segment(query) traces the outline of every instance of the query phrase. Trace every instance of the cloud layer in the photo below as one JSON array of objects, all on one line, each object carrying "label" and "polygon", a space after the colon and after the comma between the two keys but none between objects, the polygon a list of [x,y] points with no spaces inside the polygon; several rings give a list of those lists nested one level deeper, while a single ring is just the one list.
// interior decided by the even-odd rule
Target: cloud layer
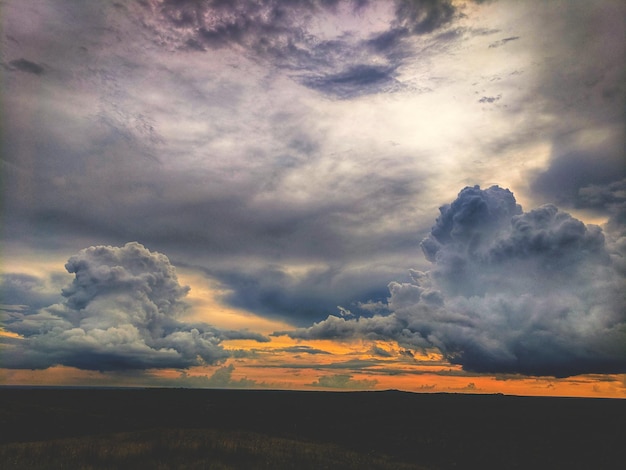
[{"label": "cloud layer", "polygon": [[[135,273],[128,282],[112,278],[80,284],[81,269],[69,287],[67,274],[50,274],[81,248],[138,241],[168,256],[174,265],[205,275],[218,302],[297,327],[309,327],[343,306],[342,315],[319,324],[319,335],[359,334],[398,339],[409,348],[438,346],[452,359],[476,370],[524,370],[569,373],[563,364],[578,364],[576,370],[614,370],[623,301],[616,287],[626,272],[624,132],[624,3],[617,0],[523,1],[373,0],[119,0],[112,2],[5,0],[2,9],[3,131],[0,147],[3,255],[10,259],[3,277],[3,310],[23,338],[10,339],[14,364],[76,363],[82,350],[86,367],[96,367],[95,352],[107,351],[105,344],[123,344],[130,352],[119,355],[123,367],[144,367],[170,356],[173,365],[220,359],[222,338],[239,334],[185,322],[184,287],[137,297],[148,281]],[[447,209],[422,247],[427,257],[415,256],[441,201],[454,201],[456,189],[477,183],[487,188],[495,183],[514,189],[516,198],[500,190],[470,191]],[[190,343],[195,328],[208,345],[176,346],[173,333]],[[566,210],[585,221],[610,219],[603,233],[568,216]],[[59,340],[81,331],[95,348]],[[112,340],[115,310],[127,339]],[[153,323],[140,320],[151,309],[163,312]],[[115,367],[116,358],[103,354],[103,367]],[[516,203],[529,207],[553,204],[524,214]],[[153,327],[164,324],[162,337]]]},{"label": "cloud layer", "polygon": [[551,204],[524,213],[510,191],[494,186],[484,190],[476,186],[463,189],[453,203],[441,206],[439,218],[421,247],[433,267],[427,272],[413,271],[411,283],[390,283],[389,314],[349,320],[333,316],[308,328],[287,333],[294,338],[344,338],[361,336],[395,340],[406,348],[438,348],[448,360],[470,371],[497,373],[516,373],[562,377],[586,373],[626,373],[626,277],[621,267],[626,253],[607,243],[600,227],[583,223]]},{"label": "cloud layer", "polygon": [[163,368],[185,368],[195,365],[218,362],[229,356],[220,344],[223,339],[242,339],[267,340],[261,335],[238,331],[223,331],[201,323],[186,323],[181,318],[187,306],[183,300],[189,290],[188,286],[180,285],[174,268],[165,255],[150,251],[135,241],[122,247],[98,246],[88,248],[71,257],[65,266],[68,272],[75,275],[73,282],[61,291],[65,301],[34,311],[23,309],[6,309],[5,330],[20,336],[16,338],[7,338],[1,366],[12,368],[45,368],[59,364],[93,370],[113,370]]},{"label": "cloud layer", "polygon": [[[344,99],[403,88],[395,77],[407,54],[407,38],[431,33],[450,23],[457,11],[449,0],[398,0],[391,2],[373,2],[368,0],[322,1],[315,0],[289,1],[264,0],[255,2],[241,1],[222,2],[216,1],[175,2],[164,0],[145,2],[141,15],[143,24],[149,27],[158,42],[174,49],[204,52],[228,47],[236,49],[251,57],[288,71],[300,83],[329,96]],[[367,17],[368,21],[354,22]]]}]

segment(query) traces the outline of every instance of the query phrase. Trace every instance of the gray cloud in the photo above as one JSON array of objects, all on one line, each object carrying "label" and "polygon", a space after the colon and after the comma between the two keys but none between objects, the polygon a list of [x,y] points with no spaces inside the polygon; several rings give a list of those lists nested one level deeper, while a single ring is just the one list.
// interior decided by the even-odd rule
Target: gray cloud
[{"label": "gray cloud", "polygon": [[182,374],[180,379],[186,384],[196,387],[219,388],[251,388],[261,386],[255,381],[247,378],[235,379],[232,378],[232,374],[235,368],[231,363],[230,365],[218,368],[211,376],[190,376],[184,372]]},{"label": "gray cloud", "polygon": [[[626,166],[624,162],[623,135],[606,141],[597,148],[580,148],[555,156],[546,170],[537,174],[532,184],[533,189],[556,203],[565,204],[572,206],[583,206],[590,207],[588,198],[584,201],[585,195],[583,188],[594,186],[604,186],[618,183],[626,177]],[[595,203],[593,207],[601,210],[607,208]]]},{"label": "gray cloud", "polygon": [[74,280],[62,292],[64,301],[35,311],[13,311],[8,313],[4,326],[6,330],[22,337],[9,339],[2,362],[5,368],[44,368],[58,364],[93,370],[116,370],[172,367],[183,368],[204,363],[214,363],[226,358],[229,354],[219,345],[223,339],[250,339],[268,341],[263,335],[236,331],[223,331],[202,323],[187,323],[180,319],[187,307],[183,300],[190,288],[179,284],[175,270],[165,255],[150,251],[134,241],[122,247],[98,246],[85,249],[70,258],[66,265],[67,272],[74,274]]},{"label": "gray cloud", "polygon": [[503,39],[496,41],[492,42],[489,46],[489,48],[493,48],[500,47],[508,43],[509,42],[514,41],[520,39],[519,36],[514,36],[510,37],[504,38]]},{"label": "gray cloud", "polygon": [[302,353],[315,355],[322,354],[327,355],[332,353],[308,346],[301,345],[294,346],[275,350],[278,352],[286,352],[294,354],[302,354]]},{"label": "gray cloud", "polygon": [[23,58],[19,59],[16,59],[9,62],[10,68],[16,70],[29,73],[36,75],[42,75],[45,71],[44,67],[36,63]]},{"label": "gray cloud", "polygon": [[396,340],[399,344],[417,348],[437,347],[451,363],[462,365],[465,370],[480,372],[565,376],[587,373],[622,373],[626,371],[626,279],[620,267],[626,252],[615,252],[615,244],[607,243],[600,227],[585,224],[550,204],[524,213],[510,191],[495,186],[485,190],[475,187],[465,188],[454,202],[441,208],[441,214],[431,232],[422,244],[425,256],[434,264],[428,273],[413,271],[411,283],[390,283],[389,314],[348,320],[333,316],[308,328],[303,328],[287,333],[295,339],[365,337]]},{"label": "gray cloud", "polygon": [[478,102],[483,103],[493,103],[498,101],[501,99],[501,95],[496,95],[498,96],[484,96],[478,100]]},{"label": "gray cloud", "polygon": [[[566,9],[549,8],[531,24],[535,38],[528,44],[545,54],[545,59],[538,66],[536,84],[529,89],[529,106],[539,105],[551,121],[549,138],[552,144],[551,160],[547,169],[531,172],[530,179],[536,201],[556,203],[563,207],[572,208],[578,205],[578,190],[589,185],[602,185],[623,179],[626,175],[624,160],[624,107],[626,103],[626,69],[624,65],[624,4],[613,1],[597,2],[591,9],[589,2],[577,0],[569,3]],[[527,8],[536,8],[537,2],[526,2]]]},{"label": "gray cloud", "polygon": [[234,306],[254,311],[269,317],[286,318],[297,324],[309,324],[317,319],[325,317],[328,311],[334,311],[339,304],[349,305],[361,314],[368,314],[366,310],[360,308],[356,299],[384,300],[387,294],[386,284],[393,273],[379,267],[373,267],[372,271],[366,270],[351,270],[340,266],[320,269],[310,269],[305,275],[297,276],[288,273],[282,266],[270,266],[247,273],[243,270],[226,272],[210,272],[212,277],[216,277],[233,289],[231,293],[224,296],[223,300]]},{"label": "gray cloud", "polygon": [[375,345],[369,350],[369,353],[375,356],[388,358],[389,357],[393,357],[392,353],[386,350]]},{"label": "gray cloud", "polygon": [[[356,300],[383,299],[387,283],[406,272],[406,266],[395,266],[386,259],[371,260],[370,253],[382,250],[393,255],[416,246],[415,219],[390,227],[398,215],[395,208],[413,200],[422,180],[408,157],[393,162],[387,157],[348,153],[328,154],[325,137],[333,127],[315,109],[299,100],[273,102],[279,94],[256,86],[258,69],[234,71],[225,66],[197,72],[186,64],[195,58],[183,52],[167,56],[174,61],[154,62],[153,49],[136,31],[130,31],[130,19],[103,6],[60,2],[68,18],[53,27],[64,29],[76,16],[86,23],[99,13],[91,28],[83,28],[71,39],[50,33],[55,28],[41,28],[46,40],[69,52],[45,58],[56,67],[41,78],[51,92],[34,101],[36,94],[14,75],[7,92],[7,138],[3,143],[3,233],[13,241],[68,251],[95,244],[121,245],[128,240],[139,240],[168,254],[178,263],[199,265],[233,291],[225,300],[258,313],[294,319],[297,324],[325,318],[327,312]],[[189,123],[180,134],[162,130],[179,122]],[[387,225],[382,242],[379,234],[365,229],[374,225]],[[293,275],[290,267],[312,265]],[[89,54],[81,53],[78,44],[89,46]],[[145,78],[158,75],[158,87]],[[90,30],[101,31],[101,38],[91,37]],[[353,260],[362,268],[352,269]],[[155,95],[159,106],[151,105]],[[333,280],[321,279],[327,273]]]},{"label": "gray cloud", "polygon": [[33,275],[20,273],[7,273],[0,274],[0,297],[5,305],[23,305],[20,309],[33,313],[39,309],[61,301],[63,298],[60,292],[61,286],[67,282],[66,276],[53,276],[49,279],[42,279]]},{"label": "gray cloud", "polygon": [[311,385],[315,387],[331,388],[336,389],[370,389],[375,387],[378,381],[374,379],[370,380],[366,379],[361,380],[353,379],[351,375],[347,374],[337,374],[335,375],[327,375],[321,376],[318,380],[313,382]]},{"label": "gray cloud", "polygon": [[[374,7],[375,3],[367,1],[288,1],[265,0],[253,3],[241,1],[225,2],[188,2],[152,1],[148,3],[146,24],[150,25],[159,42],[167,44],[171,47],[187,48],[198,51],[228,47],[240,48],[257,60],[263,59],[280,68],[294,71],[298,80],[306,86],[331,96],[346,99],[362,95],[397,89],[401,86],[394,78],[394,73],[406,55],[406,47],[401,42],[410,36],[428,34],[450,23],[457,13],[449,0],[396,0],[388,20],[386,31],[372,33],[370,37],[355,37],[356,31],[346,30],[331,39],[327,39],[311,25],[317,15],[358,16],[365,10]],[[382,61],[385,65],[370,65]]]},{"label": "gray cloud", "polygon": [[422,34],[431,32],[450,22],[455,15],[455,9],[451,2],[447,0],[401,0],[396,2],[396,20],[399,26],[405,28],[413,34]]},{"label": "gray cloud", "polygon": [[[4,100],[7,116],[1,148],[3,183],[3,235],[10,244],[73,253],[78,247],[138,240],[167,254],[178,265],[198,266],[230,292],[223,300],[262,315],[277,317],[301,326],[323,319],[340,304],[365,317],[385,310],[374,306],[388,296],[387,283],[413,284],[406,273],[412,255],[430,223],[423,215],[437,197],[428,187],[450,188],[451,173],[435,164],[424,142],[438,141],[439,129],[451,128],[433,103],[416,100],[414,110],[396,106],[406,97],[413,107],[411,87],[403,88],[403,94],[372,101],[372,117],[351,116],[353,104],[313,99],[318,95],[298,85],[307,80],[327,97],[349,98],[396,89],[409,79],[416,89],[433,88],[432,100],[447,100],[436,92],[443,82],[459,84],[442,90],[461,99],[466,82],[447,62],[451,61],[490,82],[469,99],[507,97],[481,110],[502,117],[497,126],[478,126],[475,142],[489,142],[510,108],[511,126],[500,136],[504,142],[554,142],[552,169],[533,172],[535,202],[594,208],[607,214],[620,226],[619,204],[590,195],[613,187],[614,179],[587,178],[582,154],[621,179],[618,167],[620,138],[609,138],[595,147],[587,142],[603,140],[602,125],[623,125],[623,40],[620,2],[568,2],[568,9],[539,2],[499,2],[512,15],[536,17],[530,32],[526,22],[499,24],[498,14],[470,25],[446,2],[201,2],[125,2],[127,12],[103,2],[54,1],[47,10],[27,0],[8,2],[2,12],[8,16],[3,46],[7,58],[24,58],[45,68],[44,74],[7,73]],[[455,136],[450,142],[450,160],[462,164],[461,181],[471,181],[473,164],[458,155],[482,154],[484,173],[508,165],[495,149],[461,148]],[[35,301],[37,289],[26,290],[6,305],[26,305],[29,315],[58,302],[60,288]],[[398,324],[362,325],[365,335],[396,333],[418,342]],[[494,68],[486,78],[471,67],[476,43]],[[420,298],[441,305],[450,296],[434,286]],[[421,133],[431,113],[442,124],[436,133]],[[487,49],[494,39],[524,37],[501,48]],[[618,241],[606,239],[614,267],[618,262]],[[363,137],[379,122],[383,133]],[[568,161],[578,182],[569,186]],[[382,146],[388,136],[398,146]],[[21,28],[25,17],[35,29]],[[552,190],[563,183],[567,191]]]},{"label": "gray cloud", "polygon": [[367,65],[357,65],[335,74],[327,74],[319,76],[303,76],[302,83],[309,87],[340,98],[350,98],[364,94],[368,94],[377,91],[383,91],[387,92],[401,89],[402,85],[394,79],[394,70],[388,67],[373,66]]}]

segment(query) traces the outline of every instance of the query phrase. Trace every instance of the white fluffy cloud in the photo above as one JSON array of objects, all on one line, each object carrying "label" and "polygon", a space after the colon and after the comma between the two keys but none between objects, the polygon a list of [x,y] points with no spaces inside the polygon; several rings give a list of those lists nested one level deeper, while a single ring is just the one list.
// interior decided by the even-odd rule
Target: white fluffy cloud
[{"label": "white fluffy cloud", "polygon": [[505,372],[538,375],[568,376],[584,373],[622,373],[626,371],[626,282],[618,263],[626,253],[612,252],[600,227],[583,223],[550,204],[524,213],[510,191],[495,186],[485,190],[476,186],[463,189],[454,202],[440,207],[441,214],[428,237],[422,243],[423,252],[433,266],[429,272],[412,272],[412,283],[390,283],[389,315],[347,320],[333,316],[309,328],[288,332],[294,338],[335,338],[359,336],[393,339],[408,347],[421,348],[436,347],[453,363],[461,364],[465,369],[480,372]]},{"label": "white fluffy cloud", "polygon": [[186,368],[193,365],[218,362],[229,355],[220,345],[222,340],[230,338],[246,338],[265,341],[261,335],[237,331],[223,331],[201,323],[188,323],[181,320],[181,315],[187,307],[183,300],[190,287],[180,285],[174,268],[165,255],[150,251],[140,244],[133,241],[122,247],[96,246],[85,249],[69,259],[65,268],[76,277],[62,292],[65,301],[34,311],[8,311],[4,328],[20,337],[8,339],[2,362],[4,367],[19,368],[44,368],[59,364],[94,370],[136,369],[170,367]]}]

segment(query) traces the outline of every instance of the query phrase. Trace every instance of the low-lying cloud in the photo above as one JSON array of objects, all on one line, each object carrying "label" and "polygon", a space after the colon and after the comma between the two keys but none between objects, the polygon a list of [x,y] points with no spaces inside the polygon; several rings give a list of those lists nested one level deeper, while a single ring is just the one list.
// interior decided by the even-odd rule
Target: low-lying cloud
[{"label": "low-lying cloud", "polygon": [[378,381],[374,379],[370,380],[366,379],[359,380],[352,377],[352,375],[346,374],[336,374],[332,375],[326,375],[320,376],[318,380],[311,383],[312,386],[317,387],[336,389],[370,389],[375,387]]},{"label": "low-lying cloud", "polygon": [[511,191],[495,186],[483,190],[476,186],[463,189],[453,203],[442,206],[435,225],[421,244],[425,256],[432,264],[432,269],[426,272],[411,271],[411,283],[389,283],[388,314],[368,318],[346,319],[333,316],[312,326],[285,333],[294,338],[338,338],[361,337],[396,340],[401,346],[415,348],[438,348],[449,361],[470,371],[494,373],[518,373],[561,377],[587,373],[626,373],[626,276],[621,267],[626,254],[619,243],[608,243],[600,226],[587,225],[550,204],[524,213]]},{"label": "low-lying cloud", "polygon": [[39,369],[57,365],[62,365],[91,370],[113,370],[184,367],[219,362],[230,355],[219,344],[226,339],[253,339],[259,341],[268,341],[263,335],[242,331],[224,331],[202,323],[188,323],[181,319],[188,305],[183,301],[190,287],[180,285],[174,268],[164,254],[150,251],[139,243],[131,242],[122,247],[96,246],[85,249],[70,258],[65,267],[74,277],[73,282],[62,290],[63,301],[37,310],[21,309],[5,309],[4,329],[18,337],[5,337],[2,367]]}]

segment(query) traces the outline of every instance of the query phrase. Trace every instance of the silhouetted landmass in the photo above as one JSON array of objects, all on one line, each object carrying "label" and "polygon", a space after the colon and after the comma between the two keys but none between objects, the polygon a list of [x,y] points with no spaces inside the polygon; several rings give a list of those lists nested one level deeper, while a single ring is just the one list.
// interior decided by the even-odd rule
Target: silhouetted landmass
[{"label": "silhouetted landmass", "polygon": [[[64,458],[58,449],[73,447],[75,454],[94,461],[88,465],[94,468],[118,468],[122,463],[147,468],[157,462],[164,468],[182,468],[184,461],[189,468],[409,468],[435,469],[472,468],[567,468],[572,469],[617,468],[626,461],[626,400],[522,397],[494,395],[418,394],[399,392],[313,392],[179,389],[100,389],[0,388],[0,457],[18,464],[49,454],[47,462]],[[212,467],[207,464],[213,460],[219,464]],[[33,463],[30,468],[45,468]]]}]

